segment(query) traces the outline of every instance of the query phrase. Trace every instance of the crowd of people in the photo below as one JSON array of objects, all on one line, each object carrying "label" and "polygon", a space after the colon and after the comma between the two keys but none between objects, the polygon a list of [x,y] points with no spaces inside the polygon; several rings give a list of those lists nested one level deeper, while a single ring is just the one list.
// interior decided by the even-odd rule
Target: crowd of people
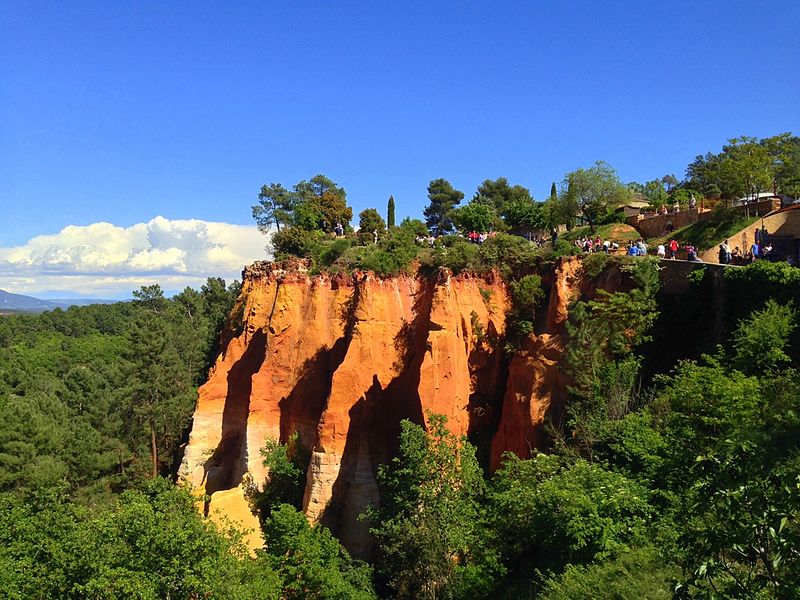
[{"label": "crowd of people", "polygon": [[590,235],[590,237],[583,237],[575,239],[575,245],[582,250],[589,253],[598,252],[610,253],[619,249],[619,244],[610,240],[604,240],[597,236],[593,239]]},{"label": "crowd of people", "polygon": [[[602,240],[598,235],[594,239],[590,237],[582,237],[575,240],[575,245],[586,253],[601,252],[607,253],[619,251],[620,247],[618,243],[607,240]],[[676,260],[681,246],[674,238],[665,244],[660,242],[656,247],[655,254],[658,258]],[[625,254],[629,256],[648,256],[649,248],[643,237],[638,239],[629,241],[624,247]],[[686,254],[686,259],[690,261],[702,262],[697,253],[696,247],[691,242],[682,246]]]},{"label": "crowd of people", "polygon": [[[647,256],[651,250],[642,237],[628,242],[622,248],[618,242],[596,236],[583,236],[575,239],[574,245],[582,251],[588,253],[615,253],[621,250],[628,256]],[[720,264],[733,265],[746,265],[761,259],[770,259],[773,247],[768,243],[762,244],[757,230],[754,243],[744,252],[736,245],[732,250],[727,239],[719,247],[718,259]],[[654,253],[658,258],[676,260],[681,249],[685,254],[685,260],[692,262],[703,262],[698,253],[698,249],[690,242],[682,244],[673,238],[667,242],[657,244]],[[481,233],[474,230],[464,234],[458,233],[459,237],[465,238],[468,242],[480,245],[497,234],[494,232]],[[417,235],[416,240],[417,245],[433,247],[437,237]],[[541,237],[528,234],[527,239],[538,246],[542,246],[548,241]]]},{"label": "crowd of people", "polygon": [[745,253],[736,245],[732,251],[727,239],[719,247],[718,254],[719,264],[743,265],[750,264],[761,259],[770,260],[773,252],[773,247],[769,242],[762,244],[756,235],[756,239]]}]

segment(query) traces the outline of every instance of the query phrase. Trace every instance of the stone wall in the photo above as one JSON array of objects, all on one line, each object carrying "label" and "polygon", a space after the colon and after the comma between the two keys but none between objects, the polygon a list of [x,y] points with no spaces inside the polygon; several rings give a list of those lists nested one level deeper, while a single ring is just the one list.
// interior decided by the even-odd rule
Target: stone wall
[{"label": "stone wall", "polygon": [[696,222],[710,215],[710,211],[700,212],[697,208],[679,211],[678,213],[645,217],[641,215],[636,215],[628,218],[626,222],[637,229],[641,235],[645,238],[659,237],[666,234],[670,230],[678,229]]}]

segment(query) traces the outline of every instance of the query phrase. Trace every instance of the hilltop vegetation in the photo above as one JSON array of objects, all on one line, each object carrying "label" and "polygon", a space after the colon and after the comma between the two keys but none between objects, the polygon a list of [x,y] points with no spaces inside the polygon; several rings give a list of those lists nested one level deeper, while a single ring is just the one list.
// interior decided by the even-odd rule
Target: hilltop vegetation
[{"label": "hilltop vegetation", "polygon": [[[289,190],[278,182],[263,186],[252,211],[260,230],[270,236],[275,257],[299,256],[311,260],[316,270],[333,271],[363,269],[386,275],[411,271],[416,260],[424,266],[449,266],[466,264],[475,250],[469,249],[469,234],[497,235],[508,232],[535,241],[543,256],[563,253],[568,249],[551,244],[565,228],[567,240],[579,235],[599,236],[623,244],[635,235],[621,232],[613,226],[625,220],[621,208],[635,198],[656,209],[666,206],[686,207],[693,200],[726,201],[767,190],[797,196],[800,184],[800,138],[787,133],[767,138],[734,137],[718,154],[709,153],[699,156],[687,167],[684,181],[670,174],[645,182],[622,182],[613,167],[603,161],[566,173],[558,186],[553,182],[549,198],[537,202],[525,186],[510,183],[505,177],[484,180],[467,203],[462,205],[465,195],[444,178],[432,179],[427,188],[428,205],[423,209],[423,220],[407,217],[395,226],[395,198],[390,196],[386,209],[386,221],[376,207],[367,208],[358,215],[357,231],[351,223],[354,211],[347,205],[345,189],[322,174],[297,183]],[[725,201],[708,222],[697,223],[679,232],[681,239],[705,250],[748,224],[739,215],[724,210]]]}]

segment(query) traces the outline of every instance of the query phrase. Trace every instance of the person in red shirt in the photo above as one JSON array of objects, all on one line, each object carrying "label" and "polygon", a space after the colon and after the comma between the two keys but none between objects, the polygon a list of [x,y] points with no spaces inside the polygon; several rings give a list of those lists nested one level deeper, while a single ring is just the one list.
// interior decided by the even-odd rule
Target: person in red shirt
[{"label": "person in red shirt", "polygon": [[670,259],[674,259],[676,258],[676,254],[679,246],[678,242],[674,239],[672,239],[669,243],[668,245],[670,254]]}]

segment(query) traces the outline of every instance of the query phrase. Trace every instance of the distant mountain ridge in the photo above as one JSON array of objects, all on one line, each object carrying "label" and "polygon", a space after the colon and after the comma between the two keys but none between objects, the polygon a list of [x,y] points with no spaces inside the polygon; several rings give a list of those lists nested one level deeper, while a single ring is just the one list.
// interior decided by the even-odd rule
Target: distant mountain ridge
[{"label": "distant mountain ridge", "polygon": [[75,305],[79,306],[98,303],[112,303],[116,300],[92,299],[61,299],[43,300],[35,297],[12,293],[4,290],[0,289],[0,310],[31,312],[41,312],[58,308],[66,309],[70,306]]}]

